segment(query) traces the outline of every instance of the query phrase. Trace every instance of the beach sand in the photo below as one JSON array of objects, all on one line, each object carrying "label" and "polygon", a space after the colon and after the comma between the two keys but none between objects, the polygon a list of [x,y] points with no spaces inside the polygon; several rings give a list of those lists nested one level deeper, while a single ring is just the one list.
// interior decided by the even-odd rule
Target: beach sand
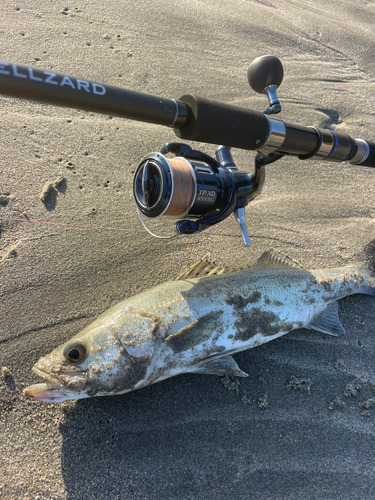
[{"label": "beach sand", "polygon": [[[340,318],[348,333],[337,338],[302,329],[234,357],[249,378],[231,381],[212,376],[183,375],[126,395],[55,404],[33,402],[22,397],[22,388],[41,380],[30,371],[35,362],[91,322],[98,314],[124,298],[174,277],[210,252],[211,260],[235,270],[249,267],[263,251],[274,247],[308,268],[324,268],[348,264],[374,235],[375,173],[369,168],[286,157],[267,167],[265,191],[245,209],[251,245],[246,249],[233,217],[199,235],[165,240],[154,239],[142,229],[132,197],[132,176],[142,156],[177,138],[169,128],[0,96],[0,218],[0,250],[0,499],[45,499],[218,500],[371,499],[375,497],[375,430],[374,297],[352,296],[339,302]],[[250,61],[269,52],[282,59],[285,77],[278,94],[283,108],[280,118],[290,123],[324,127],[374,141],[375,11],[374,2],[262,0],[117,1],[3,0],[0,4],[1,59],[168,98],[190,93],[262,111],[268,106],[266,98],[251,91],[245,75]],[[238,168],[252,172],[254,153],[233,150]],[[191,145],[213,155],[216,147],[197,143]],[[49,223],[19,222],[14,218]]]}]

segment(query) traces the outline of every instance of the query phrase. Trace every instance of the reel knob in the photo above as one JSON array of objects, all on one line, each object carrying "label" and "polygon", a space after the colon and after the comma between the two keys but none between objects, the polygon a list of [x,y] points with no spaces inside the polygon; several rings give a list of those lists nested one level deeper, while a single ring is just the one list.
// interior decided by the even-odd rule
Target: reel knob
[{"label": "reel knob", "polygon": [[269,114],[273,114],[281,112],[281,106],[276,94],[276,90],[280,85],[283,79],[283,67],[281,61],[276,56],[270,55],[262,56],[254,60],[250,65],[247,72],[247,76],[250,86],[255,92],[267,95],[270,107],[262,113]]}]

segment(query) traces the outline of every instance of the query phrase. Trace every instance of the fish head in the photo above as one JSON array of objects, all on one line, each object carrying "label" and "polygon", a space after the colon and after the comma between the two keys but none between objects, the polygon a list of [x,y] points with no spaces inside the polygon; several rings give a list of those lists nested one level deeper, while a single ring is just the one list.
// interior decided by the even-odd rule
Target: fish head
[{"label": "fish head", "polygon": [[25,389],[24,395],[32,399],[50,402],[59,402],[97,396],[120,394],[131,391],[142,385],[148,370],[155,345],[154,334],[158,320],[154,316],[141,313],[128,308],[112,317],[105,313],[94,322],[70,340],[39,360],[32,369],[34,373],[44,378],[45,383],[36,384]]}]

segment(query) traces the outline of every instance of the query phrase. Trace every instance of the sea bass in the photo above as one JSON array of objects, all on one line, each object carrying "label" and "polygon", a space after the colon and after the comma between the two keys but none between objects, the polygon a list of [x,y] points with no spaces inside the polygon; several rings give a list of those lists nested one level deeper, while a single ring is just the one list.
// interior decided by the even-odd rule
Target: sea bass
[{"label": "sea bass", "polygon": [[303,327],[334,335],[345,333],[338,316],[337,300],[355,293],[375,294],[375,239],[364,248],[353,264],[333,269],[307,271],[286,257],[273,251],[265,252],[251,269],[225,274],[223,269],[202,261],[174,281],[168,282],[123,301],[109,309],[69,341],[38,361],[32,370],[46,382],[25,388],[25,397],[52,402],[126,393],[183,373],[247,376],[237,365],[231,354],[261,345],[294,330]]}]

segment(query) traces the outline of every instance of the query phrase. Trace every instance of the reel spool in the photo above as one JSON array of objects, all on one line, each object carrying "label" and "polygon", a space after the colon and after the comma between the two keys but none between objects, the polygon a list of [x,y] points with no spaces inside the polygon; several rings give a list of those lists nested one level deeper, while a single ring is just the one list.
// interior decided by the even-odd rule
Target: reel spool
[{"label": "reel spool", "polygon": [[183,157],[167,158],[160,153],[151,153],[143,158],[136,171],[133,184],[134,196],[137,207],[144,216],[154,218],[162,215],[177,218],[188,216],[197,217],[204,215],[214,209],[220,188],[213,170],[207,163],[191,159],[189,160]]}]

